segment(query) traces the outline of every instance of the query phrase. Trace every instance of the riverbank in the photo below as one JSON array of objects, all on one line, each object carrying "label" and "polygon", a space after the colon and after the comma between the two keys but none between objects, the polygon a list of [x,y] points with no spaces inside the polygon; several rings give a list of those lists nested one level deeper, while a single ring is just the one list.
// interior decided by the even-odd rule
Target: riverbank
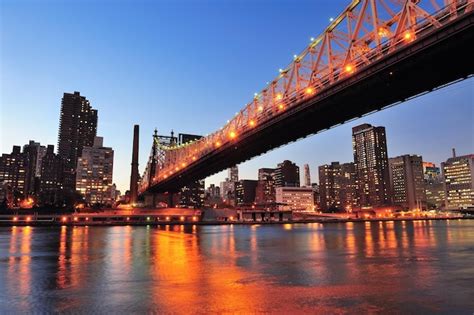
[{"label": "riverbank", "polygon": [[223,221],[215,220],[201,221],[197,216],[179,217],[154,217],[150,215],[110,216],[99,215],[95,216],[62,215],[60,216],[8,216],[0,215],[0,226],[125,226],[129,225],[134,226],[147,226],[154,225],[158,226],[175,225],[268,225],[291,224],[328,223],[367,222],[414,221],[451,220],[465,220],[474,219],[474,217],[460,216],[415,217],[383,218],[327,218],[327,217],[307,219],[293,219],[278,221],[241,221],[233,220]]}]

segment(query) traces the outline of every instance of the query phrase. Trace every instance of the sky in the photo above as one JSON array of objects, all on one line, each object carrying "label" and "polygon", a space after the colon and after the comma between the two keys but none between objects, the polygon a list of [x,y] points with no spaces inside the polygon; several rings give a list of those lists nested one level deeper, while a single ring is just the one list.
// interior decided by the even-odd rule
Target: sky
[{"label": "sky", "polygon": [[[57,144],[61,98],[64,92],[80,91],[99,112],[98,135],[104,137],[104,144],[115,150],[114,181],[123,193],[129,187],[133,124],[140,124],[140,173],[144,168],[150,152],[153,131],[156,126],[160,134],[167,134],[171,131],[195,134],[208,134],[219,128],[270,81],[278,75],[278,69],[287,66],[294,54],[302,51],[312,37],[319,35],[329,23],[329,18],[337,16],[350,0],[227,0],[146,1],[78,0],[65,1],[37,0],[0,0],[0,147],[2,153],[10,153],[13,145],[25,145],[30,139],[45,144]],[[317,182],[317,166],[333,161],[352,162],[351,127],[363,123],[386,127],[389,156],[408,154],[421,154],[424,160],[438,164],[451,156],[451,148],[456,148],[458,155],[474,153],[474,78],[456,84],[277,149],[239,165],[240,178],[256,179],[258,168],[275,166],[287,158],[302,167],[309,163],[313,182]],[[206,186],[222,181],[227,175],[225,171],[206,179]]]}]

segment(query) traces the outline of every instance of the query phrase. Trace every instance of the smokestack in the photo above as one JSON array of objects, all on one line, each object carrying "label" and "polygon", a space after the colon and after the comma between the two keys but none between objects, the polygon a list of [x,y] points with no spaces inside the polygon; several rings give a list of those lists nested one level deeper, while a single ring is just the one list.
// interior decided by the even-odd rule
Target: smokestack
[{"label": "smokestack", "polygon": [[130,203],[136,203],[138,195],[138,175],[139,177],[138,169],[139,147],[139,125],[134,125],[133,142],[132,157],[131,170],[130,193]]},{"label": "smokestack", "polygon": [[456,153],[455,148],[452,148],[452,153],[454,159],[456,157]]}]

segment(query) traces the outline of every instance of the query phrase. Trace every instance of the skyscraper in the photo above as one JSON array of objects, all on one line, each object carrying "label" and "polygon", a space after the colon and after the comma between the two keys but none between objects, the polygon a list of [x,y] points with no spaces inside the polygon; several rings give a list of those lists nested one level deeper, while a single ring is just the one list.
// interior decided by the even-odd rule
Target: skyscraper
[{"label": "skyscraper", "polygon": [[87,146],[83,148],[81,157],[78,159],[76,175],[76,190],[84,197],[85,201],[91,204],[102,204],[109,205],[113,203],[112,196],[112,185],[114,152],[111,148],[103,146],[103,137],[96,137],[93,146],[89,147]]},{"label": "skyscraper", "polygon": [[466,155],[457,157],[453,152],[453,157],[442,163],[442,171],[444,179],[444,185],[446,200],[446,209],[461,209],[474,208],[474,154]]},{"label": "skyscraper", "polygon": [[402,206],[405,210],[426,209],[426,198],[424,180],[422,157],[417,155],[404,155],[389,159],[390,175],[393,203]]},{"label": "skyscraper", "polygon": [[305,179],[304,186],[307,187],[311,187],[311,180],[310,173],[310,169],[308,164],[304,164],[304,181]]},{"label": "skyscraper", "polygon": [[288,160],[286,160],[276,166],[275,175],[275,187],[300,187],[300,178],[299,167],[294,163]]},{"label": "skyscraper", "polygon": [[75,189],[75,173],[78,159],[82,154],[83,147],[92,147],[94,143],[94,139],[97,132],[97,110],[93,109],[87,99],[78,92],[72,94],[68,93],[64,93],[61,104],[60,121],[58,141],[58,154],[64,161],[64,187],[67,193],[72,193]]},{"label": "skyscraper", "polygon": [[328,165],[323,165],[319,167],[319,180],[320,206],[323,211],[332,210],[340,210],[351,211],[357,207],[356,180],[355,168],[354,163],[347,163],[341,164],[338,162],[333,162]]},{"label": "skyscraper", "polygon": [[46,147],[40,145],[40,143],[30,140],[28,144],[23,146],[23,152],[25,156],[26,160],[26,174],[25,191],[27,195],[34,195],[38,193],[39,187],[39,178],[41,174],[41,165],[42,159],[46,152]]},{"label": "skyscraper", "polygon": [[239,180],[238,171],[238,166],[236,165],[228,169],[228,177],[231,182],[237,182]]},{"label": "skyscraper", "polygon": [[54,145],[47,145],[46,152],[42,159],[41,167],[40,188],[40,195],[39,195],[41,204],[46,205],[63,206],[63,178],[64,174],[63,165],[63,159],[54,153]]},{"label": "skyscraper", "polygon": [[352,128],[352,136],[354,159],[355,168],[357,180],[357,194],[358,204],[362,207],[374,207],[387,205],[391,204],[391,192],[388,159],[385,127],[375,127],[368,124],[363,124]]},{"label": "skyscraper", "polygon": [[424,182],[425,186],[426,200],[428,209],[439,209],[445,207],[445,195],[443,179],[442,178],[440,168],[431,162],[423,162]]},{"label": "skyscraper", "polygon": [[236,204],[239,205],[247,205],[252,203],[255,201],[255,197],[257,184],[258,180],[241,180],[236,182],[235,186]]},{"label": "skyscraper", "polygon": [[256,189],[255,202],[261,205],[269,205],[275,203],[275,169],[269,168],[262,168],[258,170],[258,181]]},{"label": "skyscraper", "polygon": [[181,188],[180,193],[180,206],[185,207],[201,208],[204,204],[205,192],[205,180],[198,180],[191,183]]},{"label": "skyscraper", "polygon": [[7,186],[7,188],[12,194],[12,200],[8,200],[16,205],[19,201],[18,199],[23,199],[25,196],[25,186],[27,175],[27,160],[25,154],[21,152],[20,146],[13,146],[12,154],[3,154],[0,158],[0,182]]}]

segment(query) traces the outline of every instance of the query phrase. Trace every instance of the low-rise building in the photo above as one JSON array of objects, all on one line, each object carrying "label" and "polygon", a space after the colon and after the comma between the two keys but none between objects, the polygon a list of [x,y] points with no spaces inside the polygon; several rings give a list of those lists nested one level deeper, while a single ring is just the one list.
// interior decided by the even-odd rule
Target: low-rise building
[{"label": "low-rise building", "polygon": [[298,212],[314,211],[314,202],[313,191],[312,187],[276,187],[276,201],[279,206],[279,210],[287,211],[289,210],[293,211]]}]

